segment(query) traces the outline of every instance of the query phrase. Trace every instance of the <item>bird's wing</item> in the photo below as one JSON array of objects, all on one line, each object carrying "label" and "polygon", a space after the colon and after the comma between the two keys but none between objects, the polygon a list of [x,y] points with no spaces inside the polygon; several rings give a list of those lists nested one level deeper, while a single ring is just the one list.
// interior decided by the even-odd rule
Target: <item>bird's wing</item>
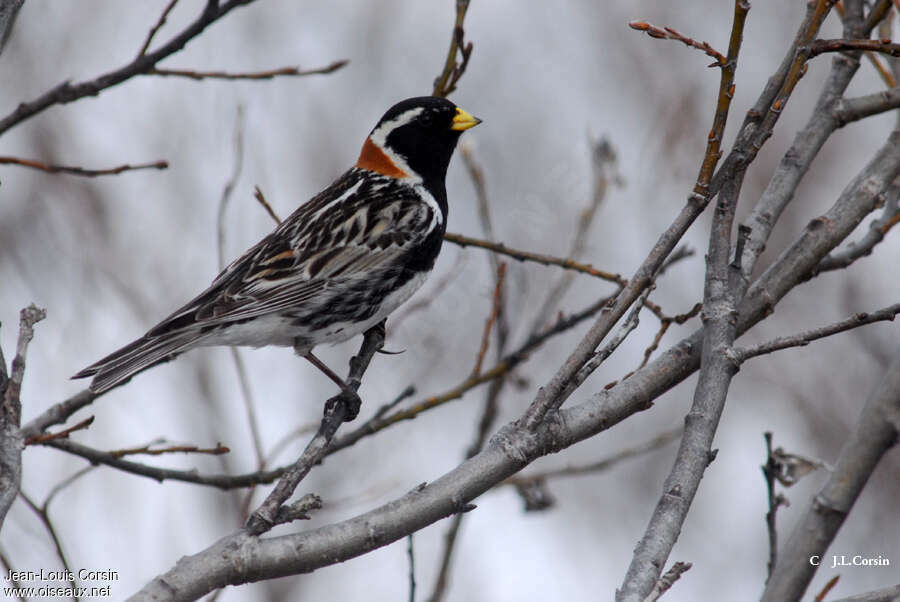
[{"label": "bird's wing", "polygon": [[268,236],[231,264],[217,277],[209,288],[148,332],[148,336],[157,336],[180,330],[234,322],[299,307],[315,298],[337,281],[344,281],[392,267],[402,256],[422,243],[437,229],[443,233],[443,220],[436,206],[426,202],[409,186],[388,178],[375,180],[355,177],[352,170],[331,187],[301,207]]}]

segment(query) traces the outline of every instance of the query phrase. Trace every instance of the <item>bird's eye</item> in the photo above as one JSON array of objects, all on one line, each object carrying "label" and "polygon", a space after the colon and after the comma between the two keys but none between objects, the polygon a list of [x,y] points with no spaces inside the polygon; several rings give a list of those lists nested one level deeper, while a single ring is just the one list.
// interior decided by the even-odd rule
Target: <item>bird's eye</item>
[{"label": "bird's eye", "polygon": [[425,127],[431,127],[434,122],[434,116],[430,113],[426,113],[421,116],[419,120],[421,124]]}]

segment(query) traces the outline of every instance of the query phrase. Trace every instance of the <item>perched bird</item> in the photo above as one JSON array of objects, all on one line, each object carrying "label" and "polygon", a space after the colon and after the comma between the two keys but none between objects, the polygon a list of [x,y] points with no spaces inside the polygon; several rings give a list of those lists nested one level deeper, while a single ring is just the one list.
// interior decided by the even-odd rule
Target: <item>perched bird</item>
[{"label": "perched bird", "polygon": [[226,268],[207,289],[138,339],[77,373],[73,378],[93,377],[89,389],[98,394],[117,386],[140,372],[196,347],[221,345],[258,347],[268,345],[291,346],[346,391],[344,382],[311,353],[317,344],[342,342],[380,323],[423,284],[441,248],[448,212],[445,175],[460,134],[481,122],[448,100],[434,97],[418,97],[401,101],[386,112],[365,141],[357,163],[323,191],[298,208],[272,232]]}]

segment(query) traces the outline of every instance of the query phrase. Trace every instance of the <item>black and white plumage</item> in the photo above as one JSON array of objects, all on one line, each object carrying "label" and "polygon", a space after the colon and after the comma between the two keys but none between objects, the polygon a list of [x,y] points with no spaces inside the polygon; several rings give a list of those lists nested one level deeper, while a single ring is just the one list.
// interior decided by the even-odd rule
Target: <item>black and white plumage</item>
[{"label": "black and white plumage", "polygon": [[261,347],[267,345],[292,346],[339,383],[339,379],[311,354],[317,344],[342,342],[381,322],[420,287],[431,270],[441,246],[447,218],[446,171],[460,133],[481,122],[446,99],[423,97],[401,101],[386,113],[366,139],[357,164],[282,222],[274,231],[228,266],[213,282],[209,288],[133,342],[79,372],[73,378],[94,377],[89,388],[96,393],[107,391],[142,371],[196,347],[222,345]]}]

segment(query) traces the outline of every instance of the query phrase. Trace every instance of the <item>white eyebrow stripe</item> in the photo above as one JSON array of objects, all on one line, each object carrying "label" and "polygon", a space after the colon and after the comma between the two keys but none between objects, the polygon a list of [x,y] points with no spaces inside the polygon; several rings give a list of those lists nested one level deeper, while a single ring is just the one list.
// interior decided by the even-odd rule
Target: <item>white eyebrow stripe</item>
[{"label": "white eyebrow stripe", "polygon": [[372,142],[392,161],[397,168],[408,175],[407,179],[414,183],[420,183],[422,178],[410,168],[405,158],[387,147],[386,139],[390,132],[409,123],[425,110],[421,107],[417,107],[404,112],[392,120],[383,123],[375,129],[369,137]]}]

